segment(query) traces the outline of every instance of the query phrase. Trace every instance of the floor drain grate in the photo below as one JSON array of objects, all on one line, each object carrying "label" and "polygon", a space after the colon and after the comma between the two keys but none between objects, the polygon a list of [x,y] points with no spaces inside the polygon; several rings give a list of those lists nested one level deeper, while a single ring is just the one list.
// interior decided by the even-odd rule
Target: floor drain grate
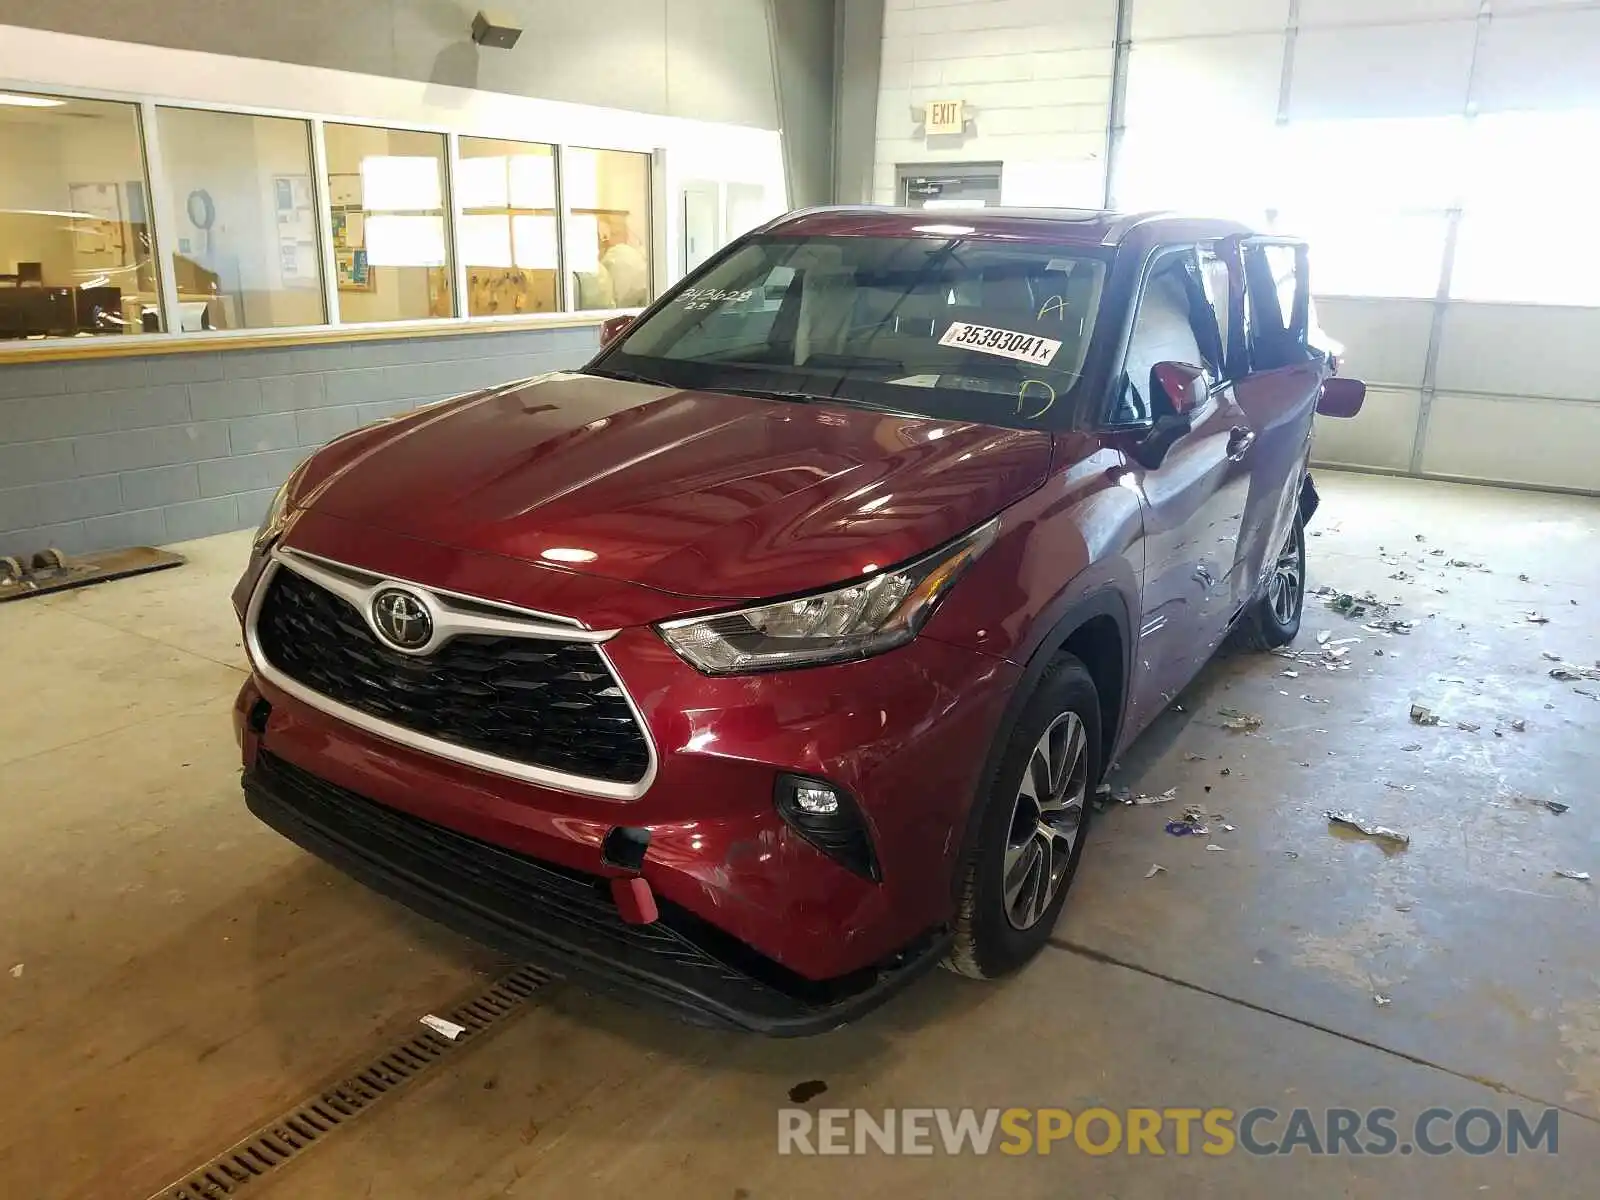
[{"label": "floor drain grate", "polygon": [[469,1045],[515,1012],[540,988],[556,977],[526,965],[497,980],[491,987],[441,1016],[467,1029],[454,1042],[428,1028],[381,1053],[355,1072],[293,1107],[155,1194],[149,1200],[224,1200],[294,1161],[300,1153],[348,1123],[463,1046]]}]

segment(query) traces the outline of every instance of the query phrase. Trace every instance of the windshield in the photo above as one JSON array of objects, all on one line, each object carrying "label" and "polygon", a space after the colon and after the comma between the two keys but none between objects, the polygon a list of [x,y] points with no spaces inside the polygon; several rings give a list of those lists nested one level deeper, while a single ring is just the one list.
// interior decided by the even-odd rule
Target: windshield
[{"label": "windshield", "polygon": [[1069,420],[1107,269],[1105,260],[1081,249],[1044,244],[919,237],[759,238],[706,271],[635,328],[595,369],[685,388],[740,391],[798,400],[819,397],[932,417],[1025,427],[1058,427]]}]

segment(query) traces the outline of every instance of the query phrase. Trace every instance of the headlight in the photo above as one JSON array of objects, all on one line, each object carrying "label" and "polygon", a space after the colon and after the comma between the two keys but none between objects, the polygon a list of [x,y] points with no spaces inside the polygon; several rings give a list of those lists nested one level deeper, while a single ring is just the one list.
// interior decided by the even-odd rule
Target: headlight
[{"label": "headlight", "polygon": [[926,622],[939,601],[970,564],[994,541],[999,523],[991,521],[929,555],[908,564],[828,591],[733,612],[668,622],[656,627],[663,638],[689,664],[710,675],[736,674],[816,665],[865,658],[911,641]]},{"label": "headlight", "polygon": [[303,461],[290,473],[288,478],[276,493],[253,539],[253,549],[256,554],[264,553],[283,532],[291,513],[289,498],[305,465]]}]

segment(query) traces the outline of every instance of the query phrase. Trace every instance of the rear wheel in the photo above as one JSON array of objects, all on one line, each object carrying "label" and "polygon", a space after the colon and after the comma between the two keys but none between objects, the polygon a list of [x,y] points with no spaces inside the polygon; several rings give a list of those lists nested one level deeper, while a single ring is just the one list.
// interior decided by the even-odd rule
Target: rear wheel
[{"label": "rear wheel", "polygon": [[1094,682],[1080,660],[1064,654],[1048,668],[1009,735],[1000,767],[984,803],[977,843],[966,865],[956,924],[956,939],[945,964],[959,974],[990,979],[1016,969],[1037,953],[1049,937],[1081,860],[1089,821],[1091,792],[1100,772],[1100,708]]},{"label": "rear wheel", "polygon": [[1297,511],[1285,541],[1279,551],[1262,593],[1240,623],[1238,638],[1247,649],[1271,650],[1292,642],[1299,632],[1304,604],[1305,553],[1303,520]]}]

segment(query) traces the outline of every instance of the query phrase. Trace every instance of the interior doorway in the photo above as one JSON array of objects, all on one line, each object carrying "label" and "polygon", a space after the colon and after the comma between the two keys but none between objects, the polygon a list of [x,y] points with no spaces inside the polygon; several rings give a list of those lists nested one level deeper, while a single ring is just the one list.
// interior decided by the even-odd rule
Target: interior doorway
[{"label": "interior doorway", "polygon": [[994,207],[1001,203],[1001,163],[976,163],[972,164],[911,164],[897,166],[897,195],[901,204],[907,207],[929,209]]}]

